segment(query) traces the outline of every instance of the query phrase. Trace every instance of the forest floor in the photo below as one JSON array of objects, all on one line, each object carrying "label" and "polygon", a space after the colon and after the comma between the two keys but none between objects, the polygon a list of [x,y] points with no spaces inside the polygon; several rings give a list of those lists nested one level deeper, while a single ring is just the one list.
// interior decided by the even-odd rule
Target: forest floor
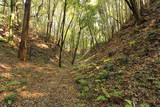
[{"label": "forest floor", "polygon": [[61,69],[59,68],[55,65],[48,61],[43,62],[43,59],[39,60],[34,59],[34,61],[23,62],[19,61],[17,57],[17,50],[4,43],[0,43],[0,107],[5,107],[7,104],[12,106],[13,107],[75,107],[75,106],[78,101],[77,96],[77,92],[73,78],[68,69]]}]

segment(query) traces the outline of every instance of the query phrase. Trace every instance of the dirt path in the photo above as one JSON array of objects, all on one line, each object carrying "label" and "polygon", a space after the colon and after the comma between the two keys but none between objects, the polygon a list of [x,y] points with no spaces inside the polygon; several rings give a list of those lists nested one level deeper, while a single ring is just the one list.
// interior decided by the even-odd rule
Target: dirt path
[{"label": "dirt path", "polygon": [[13,102],[12,107],[75,107],[78,101],[77,96],[77,92],[72,76],[68,70],[64,69],[59,69],[58,67],[54,66],[51,64],[37,64],[30,62],[22,62],[18,61],[18,60],[15,55],[16,55],[14,50],[10,50],[9,48],[1,47],[0,50],[0,84],[0,88],[4,88],[3,89],[0,93],[0,107],[3,106],[7,105],[4,103],[4,99],[12,94],[16,94],[16,99],[14,103]]}]

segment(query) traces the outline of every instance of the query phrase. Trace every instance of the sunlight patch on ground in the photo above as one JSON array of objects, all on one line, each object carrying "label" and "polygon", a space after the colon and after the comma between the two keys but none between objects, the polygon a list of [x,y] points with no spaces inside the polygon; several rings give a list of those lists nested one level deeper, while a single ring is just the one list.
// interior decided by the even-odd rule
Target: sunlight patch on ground
[{"label": "sunlight patch on ground", "polygon": [[36,67],[35,66],[34,71],[39,72],[43,72],[44,70],[44,68],[42,67]]},{"label": "sunlight patch on ground", "polygon": [[9,66],[5,64],[1,64],[0,62],[0,68],[1,68],[6,71],[10,71],[12,68]]},{"label": "sunlight patch on ground", "polygon": [[46,44],[40,43],[36,43],[35,45],[40,48],[47,49],[49,48]]},{"label": "sunlight patch on ground", "polygon": [[14,76],[10,73],[2,73],[1,72],[0,77],[10,78]]},{"label": "sunlight patch on ground", "polygon": [[42,97],[47,95],[47,93],[43,93],[35,91],[36,92],[23,91],[20,92],[20,96],[22,96],[24,98],[37,98]]},{"label": "sunlight patch on ground", "polygon": [[18,63],[16,64],[18,68],[32,68],[33,66],[33,64],[31,63],[24,62],[26,63],[19,62],[21,63]]}]

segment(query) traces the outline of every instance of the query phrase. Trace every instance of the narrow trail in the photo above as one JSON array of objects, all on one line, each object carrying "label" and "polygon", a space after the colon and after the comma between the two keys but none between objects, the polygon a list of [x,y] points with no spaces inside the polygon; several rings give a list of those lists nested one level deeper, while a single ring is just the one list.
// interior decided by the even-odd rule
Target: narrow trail
[{"label": "narrow trail", "polygon": [[[78,102],[77,96],[77,92],[73,78],[69,70],[63,69],[61,69],[57,67],[52,64],[36,64],[32,62],[20,62],[16,57],[15,51],[8,48],[2,47],[0,49],[1,54],[0,55],[0,84],[1,82],[0,87],[5,87],[5,90],[1,92],[0,90],[0,107],[5,105],[4,104],[3,99],[11,93],[16,93],[18,97],[17,98],[15,102],[13,103],[12,107],[75,107]],[[21,83],[20,84],[6,85],[5,82],[12,82],[15,81],[21,81]]]}]

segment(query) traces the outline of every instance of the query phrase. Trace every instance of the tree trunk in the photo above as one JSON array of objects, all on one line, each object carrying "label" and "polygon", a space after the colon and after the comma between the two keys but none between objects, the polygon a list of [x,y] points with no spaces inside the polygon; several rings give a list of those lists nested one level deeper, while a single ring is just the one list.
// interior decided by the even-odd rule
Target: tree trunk
[{"label": "tree trunk", "polygon": [[64,42],[63,39],[64,41],[64,34],[65,20],[67,8],[67,0],[65,0],[64,7],[63,16],[62,25],[62,29],[61,38],[60,42],[61,42],[60,48],[59,61],[59,67],[63,66],[62,65],[62,54]]},{"label": "tree trunk", "polygon": [[27,43],[29,28],[29,24],[30,16],[31,4],[31,0],[26,0],[25,4],[24,15],[23,24],[22,33],[21,40],[19,48],[19,53],[18,58],[19,56],[20,60],[25,61],[27,58]]},{"label": "tree trunk", "polygon": [[79,45],[80,39],[82,28],[80,28],[80,30],[78,34],[76,47],[74,53],[72,62],[72,66],[74,63],[76,58],[77,52]]},{"label": "tree trunk", "polygon": [[16,1],[15,0],[11,0],[11,4],[10,7],[11,11],[9,25],[9,33],[8,42],[12,40],[13,38],[13,23],[15,14],[14,16],[15,12]]},{"label": "tree trunk", "polygon": [[3,5],[4,3],[3,10],[3,14],[5,14],[6,6],[6,2],[7,1],[3,0]]},{"label": "tree trunk", "polygon": [[136,0],[125,0],[128,6],[132,12],[134,17],[135,17],[135,20],[137,24],[141,24],[144,20],[144,19],[141,14],[141,10],[139,8]]}]

